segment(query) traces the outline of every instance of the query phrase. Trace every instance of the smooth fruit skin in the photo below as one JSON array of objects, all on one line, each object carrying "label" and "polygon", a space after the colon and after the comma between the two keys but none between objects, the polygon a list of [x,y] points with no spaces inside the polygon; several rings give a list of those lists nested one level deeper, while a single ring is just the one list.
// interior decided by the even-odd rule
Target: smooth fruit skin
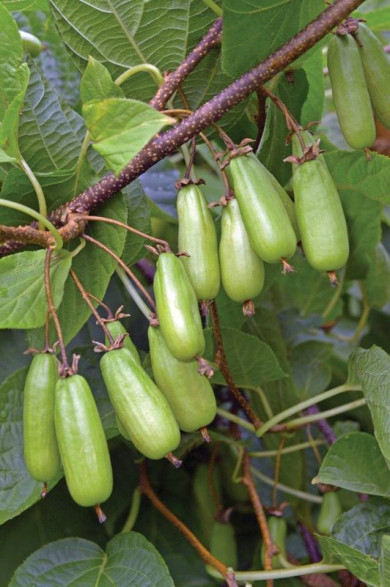
[{"label": "smooth fruit skin", "polygon": [[357,36],[363,46],[358,48],[363,67],[368,90],[373,108],[376,115],[385,127],[390,128],[390,62],[384,51],[383,47],[376,35],[363,23],[359,23],[359,30]]},{"label": "smooth fruit skin", "polygon": [[185,362],[178,361],[170,352],[160,329],[149,326],[148,333],[151,363],[155,382],[166,397],[175,417],[180,429],[186,432],[191,432],[206,426],[216,417],[216,402],[214,392],[208,379],[198,373],[198,361]]},{"label": "smooth fruit skin", "polygon": [[216,558],[224,563],[227,567],[237,568],[238,564],[237,546],[235,534],[233,525],[230,522],[226,523],[220,523],[219,521],[215,521],[212,527],[210,546],[210,551]]},{"label": "smooth fruit skin", "polygon": [[198,355],[202,355],[205,349],[205,341],[198,306],[198,301],[196,295],[182,263],[172,252],[160,253],[157,263],[157,269],[154,280],[154,289],[157,313],[161,329],[170,352],[179,360],[184,362],[193,360]]},{"label": "smooth fruit skin", "polygon": [[184,266],[197,296],[198,300],[211,300],[217,296],[220,286],[220,277],[217,236],[215,225],[211,212],[207,206],[205,196],[197,185],[191,184],[180,188],[177,199],[178,225],[178,244],[180,252],[187,252],[190,256],[182,256],[180,259]]},{"label": "smooth fruit skin", "polygon": [[[128,334],[125,328],[119,320],[115,320],[110,322],[106,322],[105,325],[115,340],[119,336],[124,334]],[[123,340],[123,347],[128,349],[131,353],[136,361],[141,365],[141,362],[138,351],[136,347],[129,336],[126,336]],[[106,344],[110,343],[109,342],[106,336]]]},{"label": "smooth fruit skin", "polygon": [[324,494],[317,522],[317,530],[322,534],[329,535],[331,531],[334,524],[343,512],[337,492],[332,491]]},{"label": "smooth fruit skin", "polygon": [[180,432],[176,420],[166,399],[162,393],[143,369],[134,359],[126,348],[106,352],[100,362],[101,372],[112,404],[116,414],[126,433],[138,450],[145,456],[151,459],[160,459],[175,449],[180,441]]},{"label": "smooth fruit skin", "polygon": [[230,170],[234,185],[234,191],[239,204],[241,214],[253,248],[258,255],[266,262],[273,263],[292,256],[296,249],[296,236],[285,208],[272,182],[269,178],[269,173],[253,154],[238,156],[230,161]]},{"label": "smooth fruit skin", "polygon": [[[349,253],[349,247],[347,227],[343,210],[335,184],[322,157],[297,165],[293,164],[293,187],[295,198],[295,209],[303,247],[308,263],[318,271],[334,271],[344,266],[347,261]],[[293,154],[299,157],[302,155],[302,149],[295,134],[292,139],[293,145]]]},{"label": "smooth fruit skin", "polygon": [[112,491],[113,485],[113,478],[109,452],[105,435],[93,395],[86,379],[80,375],[73,375],[57,381],[56,390],[55,419],[57,437],[68,489],[75,502],[86,507],[102,503],[108,499]]},{"label": "smooth fruit skin", "polygon": [[329,42],[327,58],[329,75],[337,117],[344,137],[348,144],[355,149],[369,147],[375,142],[376,131],[373,112],[357,44],[351,35],[334,35]]},{"label": "smooth fruit skin", "polygon": [[231,199],[223,209],[221,223],[221,236],[219,253],[220,257],[221,273],[223,287],[228,297],[234,301],[242,303],[255,297],[261,292],[264,284],[264,264],[261,258],[255,253],[250,242],[248,234],[243,222],[237,199]]},{"label": "smooth fruit skin", "polygon": [[23,405],[23,427],[24,457],[27,469],[33,478],[42,482],[46,482],[56,477],[61,467],[61,461],[56,436],[54,418],[55,388],[58,377],[57,360],[55,355],[50,353],[40,353],[33,357],[25,382]]},{"label": "smooth fruit skin", "polygon": [[[287,558],[286,545],[287,526],[285,518],[281,517],[271,516],[268,519],[268,525],[270,534],[272,541],[279,549],[279,554],[277,554],[272,556],[272,568],[275,569],[282,568],[283,566],[279,559],[279,555],[280,554],[285,560]],[[265,557],[265,546],[263,542],[261,552],[261,558],[264,567]]]},{"label": "smooth fruit skin", "polygon": [[30,33],[25,31],[19,30],[20,35],[22,40],[24,50],[28,52],[33,58],[38,57],[42,50],[42,45],[40,41],[37,37]]}]

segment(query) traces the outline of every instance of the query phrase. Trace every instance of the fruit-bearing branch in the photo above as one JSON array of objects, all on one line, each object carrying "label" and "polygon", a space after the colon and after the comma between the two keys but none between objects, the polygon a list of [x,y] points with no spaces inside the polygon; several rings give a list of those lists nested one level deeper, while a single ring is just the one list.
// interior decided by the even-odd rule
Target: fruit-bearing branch
[{"label": "fruit-bearing branch", "polygon": [[[151,141],[136,155],[117,177],[108,175],[64,205],[51,213],[50,220],[56,225],[66,224],[69,212],[89,213],[103,203],[160,160],[173,153],[183,144],[217,121],[232,108],[258,89],[263,84],[288,67],[294,61],[317,43],[365,0],[336,0],[328,8],[296,35],[258,65],[243,75],[185,119],[174,127]],[[9,254],[11,247],[6,243],[0,250],[0,255]]]}]

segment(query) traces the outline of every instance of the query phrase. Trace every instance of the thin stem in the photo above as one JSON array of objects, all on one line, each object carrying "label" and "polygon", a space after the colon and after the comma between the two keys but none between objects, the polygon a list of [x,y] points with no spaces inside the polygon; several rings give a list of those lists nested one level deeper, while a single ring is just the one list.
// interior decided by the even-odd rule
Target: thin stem
[{"label": "thin stem", "polygon": [[223,12],[222,8],[217,5],[213,0],[203,0],[204,4],[210,8],[217,16],[222,17],[223,13]]},{"label": "thin stem", "polygon": [[332,311],[336,305],[341,295],[343,290],[343,286],[345,278],[345,268],[343,268],[342,272],[341,272],[339,280],[339,284],[336,288],[335,292],[329,302],[322,314],[322,318],[326,318]]},{"label": "thin stem", "polygon": [[161,87],[164,82],[164,77],[161,72],[157,67],[153,65],[148,63],[144,63],[131,67],[116,78],[114,82],[117,86],[121,85],[130,78],[134,75],[141,72],[148,72],[157,86],[157,87]]},{"label": "thin stem", "polygon": [[[336,396],[336,395],[350,391],[362,391],[361,385],[354,385],[344,384],[335,388],[331,389],[299,403],[279,413],[262,425],[260,429],[256,431],[256,436],[261,437],[276,424],[296,413],[310,406],[321,402]],[[320,416],[325,417],[323,412]],[[285,424],[286,428],[287,424]]]},{"label": "thin stem", "polygon": [[82,164],[84,160],[86,157],[89,145],[90,138],[90,132],[87,130],[84,137],[81,147],[76,166],[76,170],[74,186],[74,192],[76,192],[81,172]]},{"label": "thin stem", "polygon": [[50,265],[52,252],[53,252],[51,248],[46,249],[45,262],[44,276],[46,297],[48,310],[53,320],[58,337],[62,361],[63,372],[69,372],[69,368],[63,336],[61,327],[57,313],[54,304],[51,290],[50,281]]},{"label": "thin stem", "polygon": [[262,458],[275,457],[279,454],[283,455],[288,454],[299,451],[308,449],[309,448],[313,448],[313,446],[320,446],[328,444],[323,440],[315,440],[311,441],[308,441],[296,444],[295,445],[286,447],[281,450],[277,449],[278,450],[254,451],[248,451],[249,456],[256,458]]},{"label": "thin stem", "polygon": [[127,518],[124,524],[120,533],[123,533],[131,531],[135,524],[140,510],[141,500],[142,495],[138,486],[133,492],[130,510]]},{"label": "thin stem", "polygon": [[[318,504],[322,503],[323,498],[317,495],[305,492],[291,487],[279,482],[277,485],[278,490],[288,495],[292,495],[300,499],[310,502]],[[251,469],[252,475],[260,480],[265,484],[273,488],[274,486],[274,479],[267,476],[262,473],[256,469],[252,467]]]},{"label": "thin stem", "polygon": [[[245,449],[242,462],[243,470],[243,477],[242,482],[247,487],[252,505],[254,509],[265,547],[265,557],[264,566],[266,570],[272,569],[272,542],[263,506],[258,493],[256,490],[251,471],[251,466],[250,457]],[[272,587],[273,583],[272,579],[267,579],[267,587]]]},{"label": "thin stem", "polygon": [[[29,166],[23,157],[22,157],[19,163],[20,166],[25,173],[29,179],[33,187],[37,197],[39,209],[40,214],[47,219],[47,208],[45,196],[41,186],[34,173]],[[43,221],[39,221],[39,230],[44,230],[44,226],[42,222]]]},{"label": "thin stem", "polygon": [[255,432],[255,429],[253,425],[245,420],[234,414],[233,414],[229,411],[225,410],[222,408],[218,407],[217,410],[217,414],[230,421],[252,432]]},{"label": "thin stem", "polygon": [[266,395],[264,391],[261,387],[259,387],[255,389],[251,389],[251,393],[256,393],[260,398],[266,415],[268,418],[272,418],[274,414],[273,413],[271,406]]},{"label": "thin stem", "polygon": [[102,221],[111,224],[119,226],[134,234],[161,245],[167,250],[171,249],[170,248],[168,242],[162,239],[157,238],[147,234],[126,224],[122,222],[108,217],[85,215],[81,214],[76,216],[78,220],[87,222],[92,221]]},{"label": "thin stem", "polygon": [[131,282],[127,276],[125,271],[124,271],[123,267],[119,266],[116,268],[116,272],[130,296],[136,304],[140,310],[149,321],[150,318],[151,310],[146,305]]},{"label": "thin stem", "polygon": [[[184,178],[186,179],[190,179],[194,180],[196,179],[195,174],[193,168],[194,161],[196,153],[196,137],[193,137],[193,138],[191,142],[191,150],[188,155],[188,159],[187,157],[186,162],[187,167],[186,169]],[[187,150],[188,152],[188,148],[187,146]]]},{"label": "thin stem", "polygon": [[[69,210],[86,213],[94,209],[110,198],[137,177],[166,156],[174,153],[179,147],[208,126],[219,120],[223,115],[266,82],[274,77],[317,43],[347,16],[361,5],[364,0],[337,0],[326,8],[321,14],[262,62],[235,81],[202,106],[186,119],[171,129],[160,134],[146,145],[121,172],[117,178],[112,174],[103,178],[70,201],[49,214],[54,223],[62,224]],[[161,110],[181,82],[212,47],[219,43],[221,37],[222,19],[218,19],[203,39],[173,74],[169,75],[160,89],[150,103],[154,107]],[[7,241],[0,249],[0,255],[10,254],[20,249],[20,245]]]},{"label": "thin stem", "polygon": [[125,271],[140,290],[145,298],[149,303],[151,307],[155,310],[155,305],[154,301],[150,295],[138,279],[134,274],[119,256],[114,253],[111,249],[96,239],[83,233],[82,238],[94,244],[103,250],[113,258]]},{"label": "thin stem", "polygon": [[350,340],[351,343],[356,343],[359,339],[360,335],[366,324],[371,310],[371,308],[367,301],[366,291],[363,282],[359,282],[359,286],[363,297],[363,311],[361,315],[357,326],[353,335]]},{"label": "thin stem", "polygon": [[315,422],[319,420],[337,415],[345,412],[362,406],[366,404],[365,398],[360,399],[352,401],[348,403],[336,407],[320,413],[301,417],[302,418],[297,418],[286,423],[286,429],[291,429],[296,427],[305,425],[308,423]]},{"label": "thin stem", "polygon": [[277,508],[277,491],[278,487],[277,486],[279,481],[281,464],[282,452],[284,445],[286,441],[286,437],[285,436],[281,438],[277,453],[275,464],[275,471],[274,484],[272,494],[272,504],[273,508]]},{"label": "thin stem", "polygon": [[50,319],[50,313],[48,309],[46,312],[45,325],[44,329],[45,349],[49,349],[50,345],[50,327],[49,329],[50,323],[49,325]]},{"label": "thin stem", "polygon": [[[285,579],[293,577],[305,576],[311,574],[333,573],[345,569],[344,565],[332,564],[328,564],[320,562],[306,565],[294,566],[293,568],[272,570],[268,571],[264,570],[252,571],[236,571],[235,576],[236,580],[240,582],[247,582],[251,583],[255,581],[264,581],[268,579]],[[221,578],[220,574],[212,567],[206,566],[206,570],[210,576],[220,580]]]},{"label": "thin stem", "polygon": [[224,378],[235,399],[251,421],[255,429],[259,429],[261,427],[262,423],[238,388],[237,387],[234,382],[229,368],[224,350],[222,335],[220,327],[218,312],[215,300],[212,300],[210,304],[211,313],[213,325],[213,331],[216,344],[216,350],[215,361],[219,367]]},{"label": "thin stem", "polygon": [[[298,134],[298,137],[301,141],[300,135],[301,127],[286,106],[279,97],[272,93],[269,89],[264,86],[261,87],[261,92],[271,99],[284,116],[288,130]],[[302,151],[306,145],[303,144],[302,143]]]},{"label": "thin stem", "polygon": [[225,197],[227,198],[231,196],[233,192],[230,187],[229,182],[226,171],[222,166],[220,160],[216,151],[212,143],[202,131],[199,135],[209,149],[212,154],[214,158],[217,162],[221,176],[225,189]]},{"label": "thin stem", "polygon": [[81,294],[85,302],[88,306],[95,317],[100,327],[102,328],[105,335],[109,341],[109,344],[112,345],[114,344],[114,339],[110,332],[107,328],[105,323],[99,315],[89,297],[91,297],[82,285],[76,274],[73,269],[70,269],[70,274],[77,287]]},{"label": "thin stem", "polygon": [[31,208],[19,203],[7,200],[0,198],[0,206],[11,208],[17,210],[26,214],[36,219],[40,223],[48,229],[52,235],[56,244],[54,249],[59,250],[63,247],[63,241],[58,231],[52,223],[46,218],[41,214]]},{"label": "thin stem", "polygon": [[228,575],[228,568],[219,560],[214,557],[201,543],[189,528],[164,505],[158,497],[151,486],[148,474],[146,461],[144,459],[140,466],[140,472],[141,476],[140,483],[140,491],[148,497],[156,509],[173,525],[179,530],[196,550],[202,558],[205,563],[210,565],[220,573],[225,579]]}]

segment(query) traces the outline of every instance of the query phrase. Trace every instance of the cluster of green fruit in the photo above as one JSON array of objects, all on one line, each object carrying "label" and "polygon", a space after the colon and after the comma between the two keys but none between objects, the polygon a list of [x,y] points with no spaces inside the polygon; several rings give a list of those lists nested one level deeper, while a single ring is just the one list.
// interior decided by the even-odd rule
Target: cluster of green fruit
[{"label": "cluster of green fruit", "polygon": [[[244,304],[244,314],[254,312],[251,300],[261,292],[264,284],[264,262],[271,263],[282,262],[284,271],[291,269],[286,260],[293,256],[300,240],[309,264],[317,270],[332,273],[345,265],[349,254],[347,226],[337,190],[316,142],[309,132],[303,131],[292,136],[293,155],[290,159],[293,163],[293,177],[294,203],[276,179],[261,163],[253,153],[238,149],[229,162],[229,173],[236,197],[228,199],[222,210],[220,245],[218,249],[216,227],[204,195],[198,185],[190,184],[181,188],[178,194],[177,203],[179,229],[178,242],[181,258],[198,300],[211,300],[218,294],[221,280],[225,291],[232,300]],[[174,336],[174,327],[167,336]]]},{"label": "cluster of green fruit", "polygon": [[[159,459],[166,456],[176,465],[181,464],[171,453],[180,443],[180,430],[190,432],[204,428],[214,419],[216,412],[216,402],[213,390],[207,378],[198,374],[198,364],[195,359],[184,362],[175,358],[168,349],[159,327],[149,327],[150,354],[155,383],[142,367],[138,352],[119,320],[106,321],[106,326],[115,342],[111,348],[108,344],[100,363],[101,371],[115,413],[119,431],[145,456],[152,459]],[[112,471],[107,443],[102,424],[91,390],[85,378],[77,374],[72,374],[62,378],[58,374],[58,361],[53,353],[43,352],[34,356],[27,375],[24,392],[24,455],[27,468],[33,478],[44,483],[43,495],[47,494],[47,482],[58,477],[62,463],[68,488],[73,498],[79,505],[88,506],[97,505],[109,498],[112,490]]]},{"label": "cluster of green fruit", "polygon": [[[373,145],[376,135],[374,113],[384,126],[390,129],[390,62],[387,57],[380,42],[373,32],[363,24],[353,19],[347,19],[346,23],[332,38],[328,47],[328,68],[336,111],[342,133],[350,146],[356,149],[369,147]],[[346,31],[351,30],[351,34]]]}]

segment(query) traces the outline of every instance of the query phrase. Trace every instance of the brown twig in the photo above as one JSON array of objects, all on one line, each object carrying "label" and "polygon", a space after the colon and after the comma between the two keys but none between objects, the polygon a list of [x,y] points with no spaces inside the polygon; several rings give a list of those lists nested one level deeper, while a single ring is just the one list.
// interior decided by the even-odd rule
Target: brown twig
[{"label": "brown twig", "polygon": [[135,275],[118,255],[117,255],[108,247],[96,239],[88,235],[84,234],[82,236],[85,240],[94,244],[103,250],[111,256],[124,270],[131,279],[137,286],[145,298],[153,309],[155,312],[155,303],[153,299]]},{"label": "brown twig", "polygon": [[184,80],[198,64],[216,45],[220,43],[222,34],[222,18],[218,18],[197,46],[196,46],[175,71],[167,75],[162,86],[158,90],[154,97],[150,100],[149,105],[158,110],[162,110],[167,102]]},{"label": "brown twig", "polygon": [[[147,468],[147,464],[146,460],[143,460],[140,466],[140,491],[148,497],[156,509],[174,526],[182,533],[191,545],[199,554],[205,563],[212,566],[214,568],[228,581],[229,576],[228,569],[222,562],[214,557],[201,543],[189,528],[178,518],[163,504],[154,491],[150,483]],[[227,583],[232,587],[237,585],[233,576],[233,582]]]},{"label": "brown twig", "polygon": [[[131,161],[118,176],[108,175],[77,196],[69,203],[62,206],[50,214],[50,220],[57,226],[65,223],[69,211],[87,213],[103,203],[160,160],[173,153],[184,143],[218,120],[233,107],[242,101],[266,82],[311,48],[354,10],[362,4],[364,0],[336,0],[315,19],[277,50],[258,65],[246,73],[173,128],[159,135],[148,143]],[[8,241],[0,250],[0,256],[14,252],[21,248]]]},{"label": "brown twig", "polygon": [[257,114],[255,120],[257,127],[257,135],[253,147],[254,152],[256,152],[259,146],[264,131],[266,120],[266,101],[264,93],[262,91],[263,85],[257,92],[258,107]]},{"label": "brown twig", "polygon": [[221,331],[218,312],[215,300],[210,303],[211,314],[213,323],[213,329],[216,346],[215,362],[217,363],[226,382],[234,397],[246,414],[252,423],[255,429],[259,429],[262,425],[262,423],[258,417],[252,409],[250,405],[237,387],[234,382],[227,362],[223,344],[222,334]]},{"label": "brown twig", "polygon": [[58,337],[62,361],[62,370],[63,374],[68,373],[70,370],[67,358],[65,346],[61,327],[57,313],[54,304],[51,290],[50,279],[50,266],[51,258],[53,251],[50,247],[46,250],[45,260],[44,279],[47,304],[48,310],[53,320]]},{"label": "brown twig", "polygon": [[[252,505],[254,509],[265,547],[265,559],[264,564],[265,570],[272,570],[272,562],[273,546],[263,506],[256,490],[252,475],[250,466],[251,464],[250,458],[245,448],[242,462],[243,468],[243,477],[242,481],[247,487]],[[267,587],[272,587],[274,583],[271,579],[266,582]]]},{"label": "brown twig", "polygon": [[109,341],[109,344],[112,345],[114,344],[114,340],[104,321],[96,310],[89,297],[91,297],[82,285],[76,274],[72,268],[70,274],[77,287],[81,294],[85,302],[88,306],[95,317],[98,323],[103,330],[105,335]]}]

